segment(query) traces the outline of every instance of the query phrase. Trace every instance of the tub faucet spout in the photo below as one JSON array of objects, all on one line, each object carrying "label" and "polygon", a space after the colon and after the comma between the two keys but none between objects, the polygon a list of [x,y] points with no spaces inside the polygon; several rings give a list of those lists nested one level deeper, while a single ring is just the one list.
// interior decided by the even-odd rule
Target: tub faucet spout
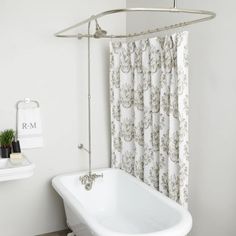
[{"label": "tub faucet spout", "polygon": [[83,176],[79,176],[81,177],[79,178],[81,183],[82,184],[84,185],[86,190],[89,191],[92,189],[93,184],[97,178],[103,178],[103,173],[99,175],[100,174],[94,174],[90,173]]}]

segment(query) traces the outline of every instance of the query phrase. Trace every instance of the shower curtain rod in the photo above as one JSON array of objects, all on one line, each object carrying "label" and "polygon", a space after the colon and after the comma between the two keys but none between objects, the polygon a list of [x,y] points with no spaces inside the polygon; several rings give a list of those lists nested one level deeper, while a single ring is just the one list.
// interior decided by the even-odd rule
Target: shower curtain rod
[{"label": "shower curtain rod", "polygon": [[[182,9],[176,7],[176,0],[175,0],[173,8],[130,8],[116,9],[107,11],[94,15],[87,19],[69,27],[60,31],[55,34],[56,37],[71,38],[76,38],[80,39],[85,38],[130,38],[150,34],[167,30],[173,29],[190,25],[210,20],[216,17],[215,13],[211,11],[200,10]],[[136,33],[119,35],[107,34],[107,32],[101,29],[96,20],[105,16],[120,13],[124,12],[160,12],[175,13],[179,13],[199,15],[203,15],[203,17],[194,20],[186,21],[166,26]],[[92,21],[96,21],[96,30],[100,30],[99,34],[95,34],[99,31],[97,31],[93,34],[84,34],[80,33],[74,34],[64,34],[71,30],[92,22]]]},{"label": "shower curtain rod", "polygon": [[[103,12],[93,16],[87,19],[69,27],[60,31],[55,34],[56,37],[69,38],[76,38],[78,39],[87,38],[88,44],[88,69],[88,84],[87,88],[88,108],[88,148],[85,148],[83,144],[79,144],[78,148],[86,151],[89,155],[89,169],[88,173],[80,178],[81,183],[85,185],[86,190],[90,190],[96,178],[101,177],[101,176],[92,173],[92,159],[91,144],[92,140],[91,138],[92,134],[91,129],[91,38],[130,38],[154,33],[171,29],[182,27],[193,24],[213,19],[216,15],[214,12],[201,10],[195,10],[181,9],[177,8],[176,1],[178,0],[174,0],[173,8],[132,8],[116,9]],[[199,14],[204,16],[198,19],[183,22],[167,26],[160,28],[153,29],[142,32],[131,34],[117,35],[107,34],[107,31],[103,30],[98,23],[98,19],[108,15],[116,14],[123,12],[163,12],[178,13]],[[87,25],[87,34],[83,34],[79,33],[75,34],[65,34],[71,30],[79,27],[83,25]],[[95,33],[91,34],[91,25],[92,21],[96,23],[96,28]]]}]

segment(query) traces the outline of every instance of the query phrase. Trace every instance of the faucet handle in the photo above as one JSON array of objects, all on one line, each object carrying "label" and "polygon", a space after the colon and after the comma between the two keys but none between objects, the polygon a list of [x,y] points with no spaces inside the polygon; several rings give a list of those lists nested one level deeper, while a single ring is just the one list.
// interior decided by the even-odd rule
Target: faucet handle
[{"label": "faucet handle", "polygon": [[103,178],[103,173],[99,174],[92,174],[96,177],[94,178],[100,178],[98,177]]},{"label": "faucet handle", "polygon": [[93,184],[97,178],[103,178],[103,173],[99,174],[94,173],[94,174],[89,173],[89,174],[84,175],[79,177],[79,179],[82,185],[84,185],[86,190],[88,191],[92,189]]}]

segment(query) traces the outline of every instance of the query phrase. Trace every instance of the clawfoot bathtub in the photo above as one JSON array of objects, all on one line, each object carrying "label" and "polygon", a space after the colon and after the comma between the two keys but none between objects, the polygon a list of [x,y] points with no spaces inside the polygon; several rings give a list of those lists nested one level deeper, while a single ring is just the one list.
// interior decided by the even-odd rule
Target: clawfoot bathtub
[{"label": "clawfoot bathtub", "polygon": [[128,174],[121,170],[108,168],[106,169],[95,171],[95,173],[99,174],[103,173],[104,178],[98,178],[90,191],[86,191],[84,187],[79,180],[79,177],[86,173],[83,172],[59,176],[55,177],[52,181],[53,186],[62,198],[64,202],[67,221],[67,224],[76,236],[154,236],[184,236],[189,232],[192,226],[192,219],[189,212],[176,203],[150,187]]}]

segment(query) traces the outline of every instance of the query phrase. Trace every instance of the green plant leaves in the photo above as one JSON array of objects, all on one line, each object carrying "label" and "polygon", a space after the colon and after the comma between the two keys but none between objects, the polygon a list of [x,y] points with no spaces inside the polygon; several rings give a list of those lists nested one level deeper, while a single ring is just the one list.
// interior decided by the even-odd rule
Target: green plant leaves
[{"label": "green plant leaves", "polygon": [[6,129],[8,130],[5,130],[1,132],[0,133],[0,144],[2,148],[3,146],[3,148],[11,146],[11,144],[14,138],[15,133],[14,130],[10,129]]}]

